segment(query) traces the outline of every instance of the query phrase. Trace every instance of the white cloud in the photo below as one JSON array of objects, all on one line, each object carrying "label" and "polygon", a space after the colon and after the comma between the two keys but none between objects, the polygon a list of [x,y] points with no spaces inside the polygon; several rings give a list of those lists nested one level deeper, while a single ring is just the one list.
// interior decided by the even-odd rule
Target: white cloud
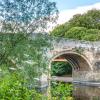
[{"label": "white cloud", "polygon": [[90,5],[78,7],[74,9],[65,10],[60,12],[59,15],[58,21],[57,22],[58,24],[62,24],[66,22],[71,18],[74,16],[72,15],[78,14],[82,14],[88,11],[88,10],[95,9],[100,9],[100,2],[92,5]]}]

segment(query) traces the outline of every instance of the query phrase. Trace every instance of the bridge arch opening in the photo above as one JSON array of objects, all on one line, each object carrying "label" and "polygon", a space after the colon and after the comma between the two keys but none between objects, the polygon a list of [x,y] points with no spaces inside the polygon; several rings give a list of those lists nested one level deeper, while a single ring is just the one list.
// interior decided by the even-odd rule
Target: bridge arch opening
[{"label": "bridge arch opening", "polygon": [[[65,81],[61,80],[62,82],[78,82],[76,83],[81,82],[88,81],[89,80],[89,76],[88,73],[93,70],[91,64],[90,64],[88,59],[84,55],[71,51],[62,51],[64,52],[59,52],[51,58],[50,63],[49,61],[49,66],[48,81],[50,87],[51,82],[50,84],[50,79],[52,81],[54,77],[52,77],[51,73],[52,69],[51,71],[52,63],[54,61],[58,61],[56,60],[61,61],[65,60],[66,61],[71,65],[72,69],[71,71],[72,71],[71,77],[66,77],[68,76],[66,74],[65,79]],[[67,80],[69,81],[66,80],[70,78],[71,80],[72,81]],[[54,81],[58,81],[56,80],[54,79]],[[58,80],[59,82],[59,79]]]},{"label": "bridge arch opening", "polygon": [[56,58],[51,64],[51,76],[55,76],[64,77],[72,77],[72,68],[69,62],[66,60],[59,58],[58,60],[58,57],[56,61]]},{"label": "bridge arch opening", "polygon": [[[48,90],[49,92],[52,85],[51,84],[53,79],[53,81],[70,82],[73,82],[71,83],[78,82],[76,83],[81,82],[86,82],[88,80],[87,75],[88,72],[92,70],[92,69],[91,65],[86,57],[82,55],[75,52],[69,51],[65,51],[67,52],[61,52],[57,53],[54,57],[52,57],[49,63],[49,68],[51,72],[51,65],[53,61],[66,61],[71,65],[72,69],[72,77],[68,77],[64,76],[66,77],[62,79],[64,79],[63,81],[60,77],[61,80],[60,81],[58,76],[58,79],[54,79],[54,81],[53,78],[50,76],[52,76],[50,72],[48,74]],[[85,72],[87,73],[84,73]]]},{"label": "bridge arch opening", "polygon": [[[73,52],[61,52],[63,53],[59,53],[52,58],[50,62],[50,64],[54,61],[67,61],[71,66],[73,71],[88,71],[92,70],[91,67],[90,63],[89,63],[88,59],[86,59],[83,55]],[[51,68],[51,65],[50,66]]]}]

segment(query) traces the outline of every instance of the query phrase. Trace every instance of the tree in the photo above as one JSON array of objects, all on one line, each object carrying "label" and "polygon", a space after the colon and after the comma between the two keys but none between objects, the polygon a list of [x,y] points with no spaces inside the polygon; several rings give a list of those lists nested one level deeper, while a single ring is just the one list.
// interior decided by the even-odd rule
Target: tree
[{"label": "tree", "polygon": [[57,26],[51,33],[51,35],[56,36],[75,39],[81,40],[94,41],[100,40],[100,10],[93,9],[91,10],[90,10],[86,13],[82,14],[78,14],[74,15],[72,19],[69,20],[69,21],[62,25]]},{"label": "tree", "polygon": [[[38,31],[42,28],[45,29],[49,21],[50,23],[50,21],[54,22],[57,15],[58,10],[57,10],[55,2],[51,2],[48,0],[4,0],[2,1],[0,0],[0,16],[2,24],[1,27],[0,39],[0,43],[2,48],[0,50],[0,57],[2,57],[1,60],[2,58],[1,62],[5,62],[9,65],[8,63],[13,64],[15,65],[12,60],[12,56],[11,58],[12,53],[14,53],[14,50],[19,50],[17,51],[21,50],[16,48],[18,47],[21,48],[20,45],[22,46],[22,48],[26,47],[22,45],[23,44],[27,46],[29,44],[30,38],[28,33],[32,33]],[[1,33],[12,33],[14,34],[3,34]],[[21,58],[22,58],[21,54],[23,54],[22,50],[20,54]],[[18,33],[17,35],[15,34],[14,33]]]},{"label": "tree", "polygon": [[72,38],[77,39],[77,38],[81,40],[82,40],[82,36],[83,38],[86,33],[86,28],[84,27],[74,27],[70,28],[65,34],[65,37],[70,38]]},{"label": "tree", "polygon": [[2,20],[1,19],[2,25],[2,32],[7,32],[14,33],[18,32],[29,33],[35,32],[34,31],[46,28],[48,22],[52,21],[53,22],[54,22],[57,16],[56,16],[58,12],[58,10],[57,10],[55,2],[51,2],[48,0],[4,0],[0,0],[0,17]]},{"label": "tree", "polygon": [[[50,45],[49,41],[50,41],[48,36],[46,35],[41,34],[37,33],[39,34],[29,37],[25,37],[24,34],[4,34],[0,35],[0,70],[3,71],[6,70],[12,73],[16,73],[21,75],[20,76],[24,79],[22,80],[28,81],[28,83],[30,87],[36,85],[34,78],[39,78],[42,73],[46,71],[46,69],[47,61],[48,61],[45,52],[46,54],[47,47],[48,49]],[[16,42],[19,38],[23,39],[23,40],[17,43]],[[0,74],[2,77],[2,72]]]},{"label": "tree", "polygon": [[92,9],[93,10],[89,10],[88,12],[81,15],[79,14],[74,15],[72,19],[70,20],[69,21],[70,25],[73,27],[79,26],[80,27],[84,27],[88,29],[100,29],[100,10]]},{"label": "tree", "polygon": [[62,25],[64,24],[58,26],[53,30],[54,31],[50,33],[54,36],[63,37],[64,37],[65,34],[64,34],[67,30],[66,26],[64,25],[66,24]]},{"label": "tree", "polygon": [[[34,86],[33,81],[34,77],[36,77],[42,74],[43,70],[45,67],[45,60],[44,62],[45,56],[44,57],[45,50],[48,46],[48,37],[44,35],[38,33],[36,37],[33,33],[38,32],[42,29],[45,29],[49,21],[50,22],[54,22],[57,17],[58,10],[57,10],[55,2],[51,2],[48,0],[4,0],[2,1],[0,0],[0,16],[1,20],[0,45],[0,66],[1,70],[7,69],[10,72],[16,72],[20,73],[23,78],[29,81],[27,82],[33,84]],[[10,33],[12,34],[7,34]]]}]

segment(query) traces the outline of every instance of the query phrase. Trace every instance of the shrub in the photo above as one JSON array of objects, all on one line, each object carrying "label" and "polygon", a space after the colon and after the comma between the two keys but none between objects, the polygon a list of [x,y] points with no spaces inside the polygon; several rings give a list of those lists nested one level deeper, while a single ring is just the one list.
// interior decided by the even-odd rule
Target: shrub
[{"label": "shrub", "polygon": [[43,97],[42,96],[40,93],[36,93],[38,92],[34,89],[29,89],[26,84],[28,83],[24,81],[26,80],[23,80],[18,74],[12,73],[14,74],[8,74],[3,77],[4,78],[0,80],[0,100],[39,100]]},{"label": "shrub", "polygon": [[73,100],[72,96],[72,92],[73,88],[72,84],[68,84],[60,83],[52,82],[51,95],[52,93],[52,100]]},{"label": "shrub", "polygon": [[67,74],[69,75],[72,74],[72,69],[71,65],[67,62],[52,62],[51,70],[51,74],[54,76],[59,76]]}]

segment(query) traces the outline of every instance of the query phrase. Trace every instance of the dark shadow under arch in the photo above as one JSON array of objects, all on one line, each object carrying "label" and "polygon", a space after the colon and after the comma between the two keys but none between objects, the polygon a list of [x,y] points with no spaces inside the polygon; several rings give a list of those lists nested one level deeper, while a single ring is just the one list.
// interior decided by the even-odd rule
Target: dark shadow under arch
[{"label": "dark shadow under arch", "polygon": [[71,65],[73,69],[73,70],[78,71],[87,71],[91,70],[91,64],[90,66],[89,62],[84,56],[74,52],[63,52],[59,53],[52,58],[51,62],[55,59],[62,58],[66,59]]}]

